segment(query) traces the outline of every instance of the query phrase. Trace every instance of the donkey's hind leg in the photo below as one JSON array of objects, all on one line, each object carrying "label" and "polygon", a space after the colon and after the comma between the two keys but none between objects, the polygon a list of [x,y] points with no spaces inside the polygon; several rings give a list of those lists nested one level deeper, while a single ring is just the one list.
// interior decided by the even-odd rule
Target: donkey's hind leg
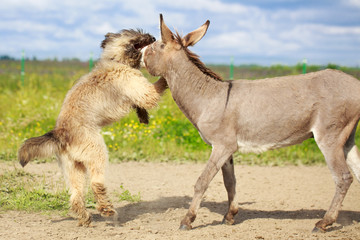
[{"label": "donkey's hind leg", "polygon": [[353,130],[351,134],[344,147],[344,150],[346,161],[348,165],[359,182],[360,182],[360,154],[359,150],[355,144],[355,136],[357,125],[356,125]]},{"label": "donkey's hind leg", "polygon": [[[345,156],[344,152],[343,145],[334,143],[324,138],[320,141],[317,141],[319,147],[325,157],[325,159],[334,179],[336,187],[336,191],[330,206],[322,220],[316,223],[313,232],[321,231],[325,232],[327,226],[332,225],[336,220],[343,201],[346,194],[353,180],[353,178],[349,170],[345,160]],[[333,135],[330,139],[336,139]]]},{"label": "donkey's hind leg", "polygon": [[225,224],[232,225],[234,222],[234,217],[238,212],[238,206],[236,202],[233,200],[235,200],[236,192],[236,180],[234,172],[234,168],[233,157],[231,156],[227,162],[223,165],[221,169],[222,169],[224,184],[227,191],[228,197],[228,211],[224,217],[223,222]]}]

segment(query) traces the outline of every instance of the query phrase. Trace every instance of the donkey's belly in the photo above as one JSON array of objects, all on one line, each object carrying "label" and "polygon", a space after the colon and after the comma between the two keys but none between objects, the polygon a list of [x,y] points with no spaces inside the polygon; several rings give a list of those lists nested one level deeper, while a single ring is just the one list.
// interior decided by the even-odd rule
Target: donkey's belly
[{"label": "donkey's belly", "polygon": [[238,139],[237,143],[238,147],[238,151],[245,153],[253,152],[254,153],[261,153],[270,150],[280,148],[297,144],[301,143],[305,140],[310,138],[314,135],[310,132],[306,132],[308,133],[298,134],[294,134],[290,136],[285,137],[280,140],[270,141],[265,142],[244,140],[242,139]]},{"label": "donkey's belly", "polygon": [[282,147],[283,146],[275,143],[272,143],[262,144],[246,141],[238,141],[238,151],[242,152],[243,153],[251,153],[249,152],[257,153],[261,153],[266,151],[269,150]]}]

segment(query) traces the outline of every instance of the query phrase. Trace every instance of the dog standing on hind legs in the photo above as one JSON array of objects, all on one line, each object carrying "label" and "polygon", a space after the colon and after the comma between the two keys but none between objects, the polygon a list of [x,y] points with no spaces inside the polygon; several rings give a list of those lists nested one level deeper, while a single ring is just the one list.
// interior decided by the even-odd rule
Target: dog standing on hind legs
[{"label": "dog standing on hind legs", "polygon": [[105,168],[108,161],[108,152],[103,138],[101,134],[101,128],[118,120],[135,108],[141,122],[148,123],[147,109],[155,107],[160,98],[163,91],[167,88],[166,81],[162,78],[152,85],[139,71],[141,59],[141,48],[155,41],[154,37],[139,30],[124,30],[119,33],[108,33],[101,44],[103,51],[100,59],[93,70],[79,79],[67,94],[64,101],[54,129],[42,136],[27,139],[19,149],[18,158],[22,167],[35,158],[43,158],[56,155],[70,189],[71,196],[70,198],[71,210],[78,216],[78,226],[89,226],[91,222],[91,214],[86,210],[85,197],[86,173],[90,175],[90,182],[97,204],[97,208],[102,216],[114,216],[116,212],[106,193],[105,180]]}]

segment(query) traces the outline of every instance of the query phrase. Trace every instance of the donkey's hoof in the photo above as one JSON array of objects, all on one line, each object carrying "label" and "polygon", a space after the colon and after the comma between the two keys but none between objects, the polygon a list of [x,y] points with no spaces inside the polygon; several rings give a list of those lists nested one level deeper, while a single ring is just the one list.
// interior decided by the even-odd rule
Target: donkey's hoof
[{"label": "donkey's hoof", "polygon": [[186,231],[191,230],[192,229],[191,225],[187,225],[184,224],[180,225],[180,226],[179,230]]},{"label": "donkey's hoof", "polygon": [[312,233],[324,233],[327,231],[324,229],[320,228],[316,226],[315,226],[312,231]]},{"label": "donkey's hoof", "polygon": [[233,225],[235,221],[234,220],[234,219],[229,220],[225,218],[224,218],[222,222],[222,224],[227,225]]}]

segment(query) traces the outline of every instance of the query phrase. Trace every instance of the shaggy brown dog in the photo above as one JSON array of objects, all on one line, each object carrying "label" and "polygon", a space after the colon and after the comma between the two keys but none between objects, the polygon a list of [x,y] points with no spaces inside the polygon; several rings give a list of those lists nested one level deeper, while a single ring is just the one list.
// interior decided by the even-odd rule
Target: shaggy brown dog
[{"label": "shaggy brown dog", "polygon": [[71,194],[70,201],[72,211],[77,214],[79,226],[89,226],[91,222],[91,216],[85,206],[85,198],[86,172],[90,177],[91,187],[94,193],[97,204],[97,208],[103,216],[113,216],[116,212],[106,193],[106,189],[104,185],[104,174],[108,159],[108,152],[101,133],[101,128],[118,120],[127,114],[135,107],[141,122],[147,122],[147,113],[145,109],[149,109],[155,107],[160,98],[161,94],[166,88],[166,83],[162,78],[153,85],[140,73],[141,48],[155,41],[155,38],[138,30],[124,30],[119,33],[108,33],[101,45],[103,52],[99,61],[90,73],[80,78],[67,94],[64,101],[54,129],[44,135],[26,140],[19,150],[18,159],[23,167],[32,159],[48,157],[56,155],[70,189]]}]

